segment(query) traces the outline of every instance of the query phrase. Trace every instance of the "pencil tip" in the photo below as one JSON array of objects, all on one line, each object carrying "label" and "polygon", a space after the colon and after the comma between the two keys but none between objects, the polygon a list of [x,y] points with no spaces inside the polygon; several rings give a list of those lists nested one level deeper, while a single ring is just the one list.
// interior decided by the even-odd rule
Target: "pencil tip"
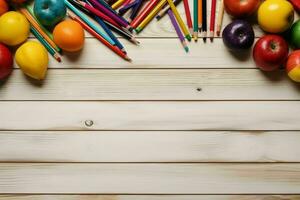
[{"label": "pencil tip", "polygon": [[187,47],[188,46],[184,47],[185,51],[188,53],[189,52],[189,48]]},{"label": "pencil tip", "polygon": [[217,33],[217,36],[220,36],[220,31],[217,31],[216,35]]},{"label": "pencil tip", "polygon": [[190,34],[186,35],[187,40],[190,41],[192,40],[190,39],[192,39]]},{"label": "pencil tip", "polygon": [[161,17],[158,15],[156,16],[156,20],[160,20]]},{"label": "pencil tip", "polygon": [[126,54],[124,58],[124,59],[130,62],[132,61],[131,57],[130,59]]}]

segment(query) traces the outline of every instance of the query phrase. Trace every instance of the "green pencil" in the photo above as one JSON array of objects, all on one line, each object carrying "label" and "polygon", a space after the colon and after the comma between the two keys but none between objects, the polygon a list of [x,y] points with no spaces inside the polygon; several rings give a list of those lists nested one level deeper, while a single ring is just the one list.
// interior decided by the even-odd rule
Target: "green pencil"
[{"label": "green pencil", "polygon": [[197,41],[198,39],[198,0],[194,0],[194,12],[193,10],[194,14],[194,20],[193,29],[194,33],[193,37],[194,35],[194,40]]},{"label": "green pencil", "polygon": [[30,29],[33,34],[43,45],[52,56],[59,62],[61,62],[61,58],[57,52],[49,45],[47,41],[44,40],[44,39],[35,28],[31,26]]}]

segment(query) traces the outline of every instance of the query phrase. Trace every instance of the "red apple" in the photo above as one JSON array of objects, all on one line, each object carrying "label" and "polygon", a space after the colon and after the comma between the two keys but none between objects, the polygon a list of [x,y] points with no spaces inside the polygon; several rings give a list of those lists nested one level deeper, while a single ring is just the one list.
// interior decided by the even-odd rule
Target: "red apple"
[{"label": "red apple", "polygon": [[295,10],[298,12],[300,12],[300,0],[289,0],[293,5]]},{"label": "red apple", "polygon": [[256,43],[253,50],[253,57],[256,64],[261,70],[266,71],[271,71],[276,69],[280,67],[285,62],[289,52],[289,50],[287,42],[281,36],[277,35],[264,35],[266,36],[261,37]]},{"label": "red apple", "polygon": [[230,15],[236,18],[242,18],[250,16],[255,13],[259,6],[261,1],[259,0],[224,0],[224,4],[226,12]]},{"label": "red apple", "polygon": [[296,82],[300,82],[300,50],[297,50],[293,52],[289,55],[286,65],[286,68],[288,75],[292,80]]},{"label": "red apple", "polygon": [[12,69],[13,63],[13,59],[12,55],[10,51],[5,45],[1,44],[0,45],[0,80],[4,79],[10,75],[12,71],[13,67]]}]

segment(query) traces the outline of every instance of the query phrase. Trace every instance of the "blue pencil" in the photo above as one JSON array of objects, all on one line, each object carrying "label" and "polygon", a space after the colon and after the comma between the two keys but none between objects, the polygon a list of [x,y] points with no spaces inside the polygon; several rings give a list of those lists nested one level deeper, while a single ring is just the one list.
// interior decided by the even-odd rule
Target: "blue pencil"
[{"label": "blue pencil", "polygon": [[64,1],[68,8],[72,11],[87,24],[96,32],[100,35],[112,45],[116,45],[116,43],[105,33],[103,33],[103,30],[102,30],[98,27],[90,20],[88,18],[84,13],[79,10],[74,6],[67,0],[64,0]]},{"label": "blue pencil", "polygon": [[126,52],[124,47],[115,36],[112,32],[107,26],[101,18],[97,16],[95,16],[95,19],[104,30],[111,38],[120,49],[121,50],[124,52]]}]

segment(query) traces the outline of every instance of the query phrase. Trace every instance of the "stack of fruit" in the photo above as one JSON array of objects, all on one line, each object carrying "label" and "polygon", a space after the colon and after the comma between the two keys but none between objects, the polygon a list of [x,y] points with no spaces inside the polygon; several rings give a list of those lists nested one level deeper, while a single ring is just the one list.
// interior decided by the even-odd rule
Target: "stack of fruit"
[{"label": "stack of fruit", "polygon": [[[285,65],[287,70],[288,75],[293,81],[300,82],[300,49],[300,36],[300,20],[294,23],[294,9],[299,12],[300,10],[300,0],[267,0],[261,3],[261,0],[246,0],[242,1],[232,0],[224,0],[224,5],[227,12],[230,15],[234,18],[233,22],[226,26],[223,32],[223,40],[225,45],[232,51],[238,51],[250,49],[254,42],[254,32],[252,27],[246,19],[257,13],[257,21],[260,27],[266,34],[257,41],[253,49],[253,58],[257,66],[264,71],[272,71],[280,67]],[[294,51],[289,56],[289,46],[288,41]]]},{"label": "stack of fruit", "polygon": [[[14,11],[9,11],[9,6],[6,0],[0,0],[0,76],[0,80],[6,79],[11,74],[13,67],[13,57],[9,47],[14,47],[11,49],[16,49],[15,58],[17,64],[24,73],[30,77],[39,80],[44,79],[46,74],[49,60],[47,49],[41,43],[34,41],[27,41],[30,31],[30,24],[25,15]],[[72,52],[80,50],[84,44],[84,31],[80,24],[72,20],[66,20],[62,21],[66,15],[66,6],[62,0],[34,0],[34,14],[41,27],[51,32],[53,29],[53,34],[50,34],[55,44],[63,50]],[[12,5],[17,7],[26,2],[26,0],[8,0]]]}]

